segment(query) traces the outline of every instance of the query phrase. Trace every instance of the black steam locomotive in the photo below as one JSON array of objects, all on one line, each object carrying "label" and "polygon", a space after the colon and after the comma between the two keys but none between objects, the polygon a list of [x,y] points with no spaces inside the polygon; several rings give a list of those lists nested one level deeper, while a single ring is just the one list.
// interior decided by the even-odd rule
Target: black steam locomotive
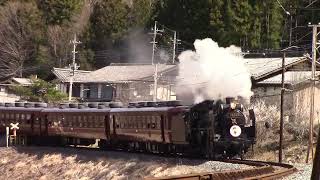
[{"label": "black steam locomotive", "polygon": [[225,103],[219,101],[215,103],[212,101],[205,101],[190,108],[191,109],[185,113],[185,120],[188,125],[188,140],[193,149],[196,149],[204,155],[214,157],[218,155],[232,157],[238,155],[242,156],[255,142],[256,133],[255,132],[255,116],[253,110],[249,110],[249,119],[246,118],[243,111],[243,105],[235,102],[233,98],[227,98]]},{"label": "black steam locomotive", "polygon": [[130,103],[128,107],[123,107],[118,103],[95,103],[78,105],[73,104],[56,107],[47,107],[42,105],[27,103],[23,107],[23,103],[9,104],[0,104],[0,132],[5,132],[5,127],[11,126],[9,124],[19,122],[20,129],[17,132],[17,138],[26,144],[63,146],[68,145],[86,145],[95,144],[98,140],[98,146],[103,149],[119,149],[133,151],[161,153],[183,154],[200,156],[205,157],[233,157],[237,155],[243,155],[255,141],[255,119],[253,111],[250,111],[249,120],[243,113],[243,106],[232,99],[227,99],[226,103],[219,101],[206,101],[190,107],[180,105],[178,101],[152,102],[144,102]]}]

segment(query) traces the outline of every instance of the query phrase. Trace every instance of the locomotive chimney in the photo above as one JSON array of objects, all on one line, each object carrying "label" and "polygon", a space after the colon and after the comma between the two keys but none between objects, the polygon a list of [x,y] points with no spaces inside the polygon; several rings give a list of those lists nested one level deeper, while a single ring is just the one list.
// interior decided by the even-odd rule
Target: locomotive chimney
[{"label": "locomotive chimney", "polygon": [[235,101],[235,98],[233,97],[226,97],[226,104],[230,104],[230,103]]}]

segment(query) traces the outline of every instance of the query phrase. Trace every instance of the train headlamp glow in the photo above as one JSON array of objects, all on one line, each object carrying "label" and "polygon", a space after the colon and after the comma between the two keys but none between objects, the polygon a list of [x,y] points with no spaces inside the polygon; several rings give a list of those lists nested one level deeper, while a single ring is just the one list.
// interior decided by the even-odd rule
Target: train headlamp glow
[{"label": "train headlamp glow", "polygon": [[234,137],[239,137],[241,134],[241,128],[237,125],[233,125],[230,129],[230,134]]},{"label": "train headlamp glow", "polygon": [[231,109],[235,109],[236,108],[236,104],[234,103],[230,103],[230,105]]}]

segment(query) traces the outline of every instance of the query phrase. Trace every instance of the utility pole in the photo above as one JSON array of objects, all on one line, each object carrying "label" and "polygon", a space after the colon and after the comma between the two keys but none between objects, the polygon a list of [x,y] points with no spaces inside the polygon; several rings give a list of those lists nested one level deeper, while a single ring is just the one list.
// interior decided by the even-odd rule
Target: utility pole
[{"label": "utility pole", "polygon": [[153,31],[153,33],[151,33],[153,36],[153,41],[151,43],[153,44],[152,55],[152,66],[154,63],[154,58],[157,41],[156,43],[156,37],[159,33],[160,36],[163,31],[164,33],[164,30],[159,30],[157,27],[157,21],[155,21],[154,28],[152,29]]},{"label": "utility pole", "polygon": [[282,163],[282,157],[283,141],[283,127],[284,121],[283,123],[284,117],[284,96],[285,88],[284,84],[285,76],[285,51],[283,51],[282,66],[282,80],[281,97],[281,104],[280,111],[281,115],[280,120],[280,134],[279,156],[279,163]]},{"label": "utility pole", "polygon": [[317,144],[315,156],[313,163],[313,168],[311,178],[313,180],[319,180],[320,178],[320,128],[319,130]]},{"label": "utility pole", "polygon": [[157,63],[154,63],[154,59],[156,46],[157,42],[156,43],[156,38],[157,34],[162,35],[160,34],[164,32],[164,30],[159,30],[157,27],[157,22],[156,20],[154,25],[153,32],[154,33],[150,33],[153,35],[153,41],[151,43],[153,44],[152,55],[152,65],[154,65],[154,88],[153,97],[153,101],[156,101],[157,99],[157,91],[158,75],[158,67]]},{"label": "utility pole", "polygon": [[316,63],[316,53],[318,48],[317,37],[318,33],[317,32],[318,27],[320,27],[320,25],[308,25],[313,28],[312,43],[312,67],[311,76],[310,103],[310,113],[309,132],[308,150],[307,152],[306,163],[308,163],[309,159],[309,154],[311,150],[311,157],[313,160],[313,131],[314,113],[314,101],[315,85],[315,81]]},{"label": "utility pole", "polygon": [[155,64],[154,79],[154,90],[153,97],[153,101],[157,101],[157,91],[158,77],[158,64]]},{"label": "utility pole", "polygon": [[285,82],[284,84],[285,78],[285,73],[286,71],[285,66],[285,62],[286,52],[288,49],[295,48],[300,48],[296,46],[291,46],[286,48],[280,51],[284,52],[283,53],[282,64],[282,82],[281,94],[280,111],[280,131],[279,148],[279,163],[282,163],[282,159],[283,141],[283,137],[284,119],[284,94],[286,90],[285,87]]},{"label": "utility pole", "polygon": [[178,44],[182,44],[179,42],[182,40],[177,39],[177,33],[178,32],[174,31],[174,36],[172,42],[173,40],[173,49],[172,64],[176,63],[175,62],[176,52],[176,49]]},{"label": "utility pole", "polygon": [[290,16],[290,23],[289,36],[289,46],[293,45],[292,44],[292,16],[289,12]]},{"label": "utility pole", "polygon": [[70,70],[70,74],[69,89],[69,99],[67,100],[71,101],[72,95],[73,81],[75,73],[75,72],[80,66],[77,65],[75,61],[76,57],[76,46],[82,42],[78,41],[77,42],[77,38],[75,33],[74,38],[71,42],[73,45],[73,50],[72,52],[73,56],[72,65],[69,65]]}]

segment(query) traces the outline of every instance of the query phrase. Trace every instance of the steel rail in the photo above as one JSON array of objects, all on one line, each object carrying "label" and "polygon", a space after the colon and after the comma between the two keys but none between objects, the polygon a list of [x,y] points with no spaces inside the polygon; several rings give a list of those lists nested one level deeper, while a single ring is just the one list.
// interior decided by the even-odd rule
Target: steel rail
[{"label": "steel rail", "polygon": [[183,175],[174,176],[160,177],[145,177],[145,180],[202,180],[217,180],[224,179],[222,180],[229,179],[244,179],[248,180],[259,179],[275,179],[286,176],[293,173],[297,171],[297,169],[291,165],[287,164],[280,163],[266,162],[259,161],[243,160],[225,160],[219,162],[223,162],[237,164],[244,164],[250,166],[254,166],[254,168],[245,169],[229,170],[221,171],[217,172],[195,173]]}]

